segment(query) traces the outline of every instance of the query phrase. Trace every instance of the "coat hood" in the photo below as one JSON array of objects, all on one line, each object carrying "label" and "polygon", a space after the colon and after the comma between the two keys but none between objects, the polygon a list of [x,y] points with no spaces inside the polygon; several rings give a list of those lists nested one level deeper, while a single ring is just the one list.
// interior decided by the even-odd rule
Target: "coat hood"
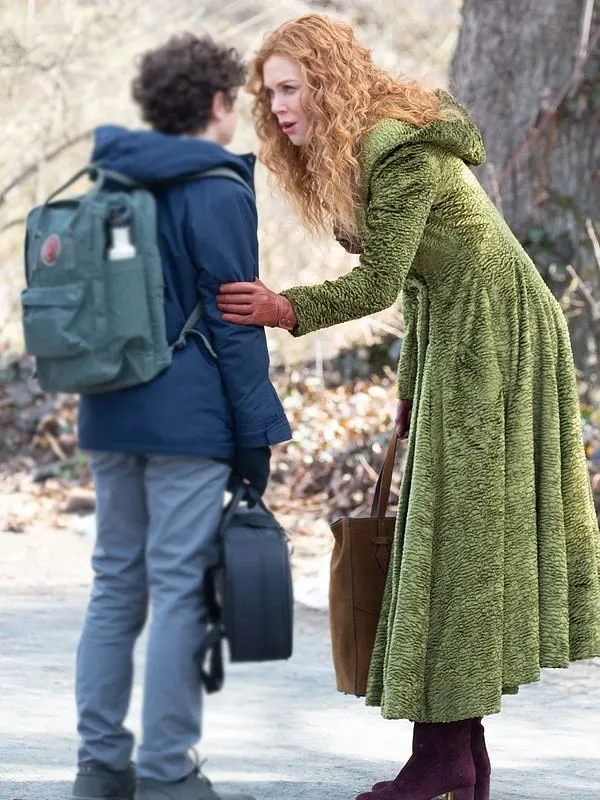
[{"label": "coat hood", "polygon": [[129,130],[118,126],[110,125],[97,128],[95,134],[92,162],[123,174],[139,182],[148,184],[177,178],[195,172],[200,172],[217,167],[228,167],[238,172],[243,179],[252,186],[255,158],[252,154],[241,156],[234,155],[216,143],[199,139],[167,135],[153,131]]},{"label": "coat hood", "polygon": [[375,164],[398,147],[407,144],[431,144],[456,156],[472,167],[482,164],[485,159],[485,151],[480,132],[465,108],[454,100],[447,92],[439,91],[443,106],[454,111],[456,118],[451,120],[436,120],[420,127],[401,121],[388,118],[380,120],[366,136],[363,146],[362,158],[365,177],[369,177]]}]

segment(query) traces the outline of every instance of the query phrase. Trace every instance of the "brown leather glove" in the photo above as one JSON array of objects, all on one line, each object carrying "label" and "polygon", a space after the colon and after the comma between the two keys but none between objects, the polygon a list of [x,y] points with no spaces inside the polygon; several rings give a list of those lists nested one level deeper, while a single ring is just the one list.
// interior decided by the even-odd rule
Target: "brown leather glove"
[{"label": "brown leather glove", "polygon": [[409,399],[399,399],[397,407],[395,423],[398,435],[402,439],[407,437],[409,432],[410,426],[412,406],[412,401]]},{"label": "brown leather glove", "polygon": [[223,320],[227,322],[244,325],[253,325],[265,327],[279,327],[289,331],[293,330],[298,323],[294,309],[290,301],[285,297],[274,292],[265,285],[257,278],[254,282],[241,282],[222,284],[216,298],[217,307],[222,313]]}]

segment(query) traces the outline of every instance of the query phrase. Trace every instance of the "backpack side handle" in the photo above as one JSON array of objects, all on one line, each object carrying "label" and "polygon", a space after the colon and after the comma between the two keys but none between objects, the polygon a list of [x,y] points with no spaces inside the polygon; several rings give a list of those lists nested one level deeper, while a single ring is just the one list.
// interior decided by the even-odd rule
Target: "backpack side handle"
[{"label": "backpack side handle", "polygon": [[92,179],[97,170],[92,164],[88,164],[76,173],[65,183],[49,195],[49,196],[42,205],[46,207],[50,202],[85,175],[87,175]]}]

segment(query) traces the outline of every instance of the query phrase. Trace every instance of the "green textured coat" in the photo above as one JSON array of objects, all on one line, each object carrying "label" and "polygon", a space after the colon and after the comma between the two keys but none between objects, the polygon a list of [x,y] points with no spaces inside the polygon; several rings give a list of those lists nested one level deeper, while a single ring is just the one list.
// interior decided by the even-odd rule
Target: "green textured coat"
[{"label": "green textured coat", "polygon": [[398,372],[398,396],[413,399],[413,415],[393,551],[370,672],[367,703],[381,706],[383,717],[429,722],[451,721],[500,711],[501,696],[539,678],[541,667],[566,667],[570,661],[600,655],[600,545],[584,453],[569,333],[563,313],[534,266],[468,167],[483,162],[485,154],[478,130],[466,116],[464,121],[434,122],[420,128],[385,118],[364,139],[361,161],[365,213],[360,222],[363,250],[359,266],[337,280],[283,292],[293,302],[299,321],[297,335],[376,312],[391,305],[403,288],[406,331]]}]

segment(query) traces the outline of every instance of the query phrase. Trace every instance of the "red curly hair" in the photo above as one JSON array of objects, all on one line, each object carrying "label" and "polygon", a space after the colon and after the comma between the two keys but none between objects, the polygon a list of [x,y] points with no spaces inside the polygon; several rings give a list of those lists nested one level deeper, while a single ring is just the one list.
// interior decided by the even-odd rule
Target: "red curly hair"
[{"label": "red curly hair", "polygon": [[[389,117],[420,126],[437,119],[448,119],[437,94],[413,81],[397,81],[373,63],[371,51],[358,43],[350,26],[321,14],[309,14],[285,23],[268,35],[250,65],[249,93],[254,96],[253,115],[260,143],[259,157],[276,178],[282,190],[309,228],[322,232],[331,230],[332,224],[349,234],[356,234],[356,212],[360,202],[360,176],[359,159],[361,139],[381,118]],[[300,147],[293,145],[281,129],[271,110],[270,99],[263,84],[263,66],[272,55],[283,57],[298,64],[303,79],[302,102],[309,121],[306,142]]]}]

